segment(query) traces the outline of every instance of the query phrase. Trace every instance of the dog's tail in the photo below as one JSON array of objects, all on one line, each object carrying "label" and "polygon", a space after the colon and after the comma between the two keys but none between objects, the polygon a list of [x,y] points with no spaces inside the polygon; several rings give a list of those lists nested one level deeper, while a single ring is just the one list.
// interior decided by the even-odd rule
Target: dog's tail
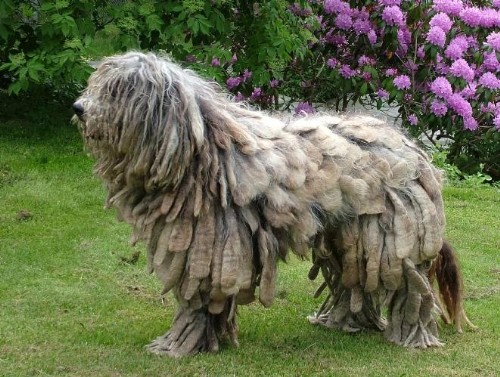
[{"label": "dog's tail", "polygon": [[437,257],[433,262],[429,271],[429,281],[434,288],[434,280],[436,280],[440,292],[435,292],[436,300],[441,310],[441,316],[444,322],[448,324],[454,324],[458,332],[463,332],[462,326],[463,322],[475,330],[476,326],[471,323],[466,315],[463,306],[463,281],[455,252],[448,242],[444,241],[443,245]]}]

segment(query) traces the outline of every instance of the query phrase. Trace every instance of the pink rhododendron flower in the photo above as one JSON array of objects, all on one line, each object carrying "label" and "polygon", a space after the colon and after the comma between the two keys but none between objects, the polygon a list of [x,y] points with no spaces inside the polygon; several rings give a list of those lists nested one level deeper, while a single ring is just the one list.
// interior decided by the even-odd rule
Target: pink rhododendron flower
[{"label": "pink rhododendron flower", "polygon": [[340,75],[345,78],[350,78],[356,75],[356,71],[352,69],[350,69],[352,68],[348,65],[343,64],[339,70]]},{"label": "pink rhododendron flower", "polygon": [[500,14],[497,10],[489,8],[483,8],[482,11],[481,26],[485,28],[500,27]]},{"label": "pink rhododendron flower", "polygon": [[234,101],[237,102],[241,102],[245,100],[245,96],[240,92],[239,91],[235,97],[234,96]]},{"label": "pink rhododendron flower", "polygon": [[471,99],[475,97],[476,94],[477,84],[473,82],[472,83],[468,83],[468,84],[460,93],[463,97],[467,99]]},{"label": "pink rhododendron flower", "polygon": [[432,113],[436,115],[437,117],[441,117],[445,115],[446,114],[448,109],[445,103],[440,101],[436,99],[434,99],[431,104],[431,109]]},{"label": "pink rhododendron flower", "polygon": [[389,97],[389,92],[388,92],[385,90],[381,88],[377,90],[377,96],[381,98],[382,99],[388,99]]},{"label": "pink rhododendron flower", "polygon": [[359,18],[354,21],[352,26],[356,34],[368,34],[368,33],[372,28],[370,21],[367,19],[363,19]]},{"label": "pink rhododendron flower", "polygon": [[400,75],[396,77],[395,77],[393,81],[393,82],[396,87],[397,88],[401,90],[410,88],[411,84],[410,79],[407,75]]},{"label": "pink rhododendron flower", "polygon": [[305,115],[314,113],[314,109],[309,103],[305,102],[299,102],[294,111],[296,115],[300,115],[304,116]]},{"label": "pink rhododendron flower", "polygon": [[245,69],[245,71],[243,73],[242,77],[244,82],[245,82],[250,78],[252,77],[252,72],[247,69]]},{"label": "pink rhododendron flower", "polygon": [[444,77],[437,77],[431,84],[431,90],[435,95],[439,97],[446,98],[450,96],[453,92],[451,85],[448,80]]},{"label": "pink rhododendron flower", "polygon": [[496,107],[494,103],[490,102],[489,101],[486,105],[482,104],[480,106],[480,111],[484,113],[493,113],[496,109]]},{"label": "pink rhododendron flower", "polygon": [[348,30],[352,27],[353,21],[352,22],[352,17],[347,14],[343,13],[340,14],[339,13],[335,20],[335,26],[340,29],[343,30]]},{"label": "pink rhododendron flower", "polygon": [[459,15],[463,22],[467,25],[471,27],[473,27],[480,26],[482,22],[482,18],[483,16],[482,12],[479,8],[475,7],[467,7],[462,10]]},{"label": "pink rhododendron flower", "polygon": [[337,60],[333,58],[329,58],[327,61],[327,66],[332,69],[336,67],[338,63],[338,61]]},{"label": "pink rhododendron flower", "polygon": [[412,115],[409,115],[407,119],[410,125],[417,125],[418,123],[418,119],[416,115],[414,114],[410,114]]},{"label": "pink rhododendron flower", "polygon": [[377,36],[376,32],[372,29],[367,34],[368,39],[369,41],[372,45],[376,43],[377,41]]},{"label": "pink rhododendron flower", "polygon": [[440,28],[445,32],[449,32],[453,24],[453,23],[449,16],[445,13],[436,13],[438,14],[434,15],[430,21],[430,25],[431,27],[436,26]]},{"label": "pink rhododendron flower", "polygon": [[500,81],[495,74],[494,74],[490,72],[485,72],[479,79],[479,84],[489,89],[495,90],[496,89],[500,89]]},{"label": "pink rhododendron flower", "polygon": [[419,46],[417,50],[416,55],[419,59],[424,59],[425,57],[425,50],[423,46]]},{"label": "pink rhododendron flower", "polygon": [[358,64],[361,66],[368,65],[373,65],[376,63],[374,59],[366,56],[365,55],[361,55],[358,60]]},{"label": "pink rhododendron flower", "polygon": [[[492,48],[497,51],[500,51],[500,32],[493,32],[487,36],[486,40],[486,44]],[[500,13],[499,16],[500,18]]]},{"label": "pink rhododendron flower", "polygon": [[395,76],[397,73],[397,69],[391,68],[390,68],[386,70],[385,74],[388,76]]},{"label": "pink rhododendron flower", "polygon": [[443,12],[451,16],[458,16],[460,12],[463,8],[463,4],[461,0],[434,0],[433,4],[433,8],[437,11],[439,12]]},{"label": "pink rhododendron flower", "polygon": [[262,94],[262,89],[260,87],[256,87],[252,92],[251,97],[251,99],[255,100],[255,99],[259,98]]},{"label": "pink rhododendron flower", "polygon": [[401,3],[401,0],[379,0],[378,3],[385,6],[389,6],[398,5],[398,7]]},{"label": "pink rhododendron flower", "polygon": [[349,14],[350,10],[350,6],[349,3],[343,1],[337,0],[325,0],[323,5],[324,9],[327,14],[337,13],[345,13]]},{"label": "pink rhododendron flower", "polygon": [[432,44],[443,48],[446,40],[446,34],[440,27],[434,26],[433,27],[432,26],[427,34],[426,41]]},{"label": "pink rhododendron flower", "polygon": [[453,94],[447,98],[447,100],[449,107],[453,109],[456,113],[460,115],[464,118],[467,118],[472,116],[472,108],[469,102],[463,98],[460,94],[456,93]]},{"label": "pink rhododendron flower", "polygon": [[383,9],[381,17],[385,21],[387,25],[392,26],[397,26],[401,27],[406,24],[405,23],[405,19],[403,14],[399,6],[389,6]]},{"label": "pink rhododendron flower", "polygon": [[241,84],[242,80],[242,78],[240,77],[229,77],[226,81],[227,88],[230,90],[231,90],[235,88]]},{"label": "pink rhododendron flower", "polygon": [[477,129],[478,128],[478,124],[476,120],[471,116],[470,117],[466,117],[463,119],[464,123],[464,128],[472,131]]},{"label": "pink rhododendron flower", "polygon": [[495,52],[490,52],[492,53],[484,53],[483,58],[483,63],[481,67],[485,69],[486,71],[497,72],[500,70],[500,64],[498,60]]},{"label": "pink rhododendron flower", "polygon": [[445,56],[451,59],[455,60],[461,58],[462,58],[463,54],[469,47],[469,42],[468,42],[466,37],[460,35],[451,40],[445,51]]},{"label": "pink rhododendron flower", "polygon": [[468,64],[464,59],[458,59],[451,65],[450,69],[450,73],[456,77],[460,77],[464,79],[469,82],[473,80],[474,76],[474,71]]},{"label": "pink rhododendron flower", "polygon": [[496,129],[499,130],[500,130],[500,115],[496,115],[493,120],[493,123]]}]

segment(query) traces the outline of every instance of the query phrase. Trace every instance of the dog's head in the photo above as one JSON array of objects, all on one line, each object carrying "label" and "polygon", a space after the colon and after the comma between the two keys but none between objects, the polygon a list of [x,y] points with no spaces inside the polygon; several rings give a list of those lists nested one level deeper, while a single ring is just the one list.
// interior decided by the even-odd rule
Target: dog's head
[{"label": "dog's head", "polygon": [[109,148],[120,154],[130,153],[138,146],[148,146],[156,149],[160,147],[167,136],[172,144],[175,149],[182,134],[188,134],[188,141],[196,145],[201,145],[204,136],[202,111],[198,105],[200,91],[213,91],[207,83],[189,70],[185,70],[168,60],[150,53],[130,52],[125,54],[105,58],[89,79],[87,88],[73,105],[76,121],[87,145],[91,150]]}]

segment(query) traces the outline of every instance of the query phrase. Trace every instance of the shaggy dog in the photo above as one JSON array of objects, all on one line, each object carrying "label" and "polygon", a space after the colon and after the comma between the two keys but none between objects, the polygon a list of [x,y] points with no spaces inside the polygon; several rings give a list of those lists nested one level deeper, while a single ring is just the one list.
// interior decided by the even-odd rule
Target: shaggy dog
[{"label": "shaggy dog", "polygon": [[[467,320],[461,306],[460,276],[451,251],[442,239],[445,223],[441,193],[441,176],[423,152],[397,129],[371,117],[315,116],[284,122],[230,101],[218,87],[171,62],[151,54],[132,52],[105,59],[89,79],[87,89],[73,106],[85,144],[96,160],[95,172],[105,181],[108,191],[107,206],[116,208],[120,218],[134,226],[133,240],[147,243],[149,265],[164,285],[163,293],[173,290],[179,306],[171,330],[148,345],[152,352],[176,356],[219,350],[219,340],[227,338],[237,345],[236,305],[251,303],[255,298],[257,287],[259,301],[265,306],[270,306],[275,295],[277,261],[285,258],[290,250],[301,257],[312,255],[313,264],[309,277],[314,280],[321,270],[324,281],[320,288],[330,290],[325,303],[309,321],[350,331],[368,328],[383,330],[390,341],[406,346],[423,347],[440,345],[433,309],[443,306],[429,279],[432,262],[440,254],[442,263],[431,271],[432,278],[437,274],[444,301],[459,329],[461,320]],[[385,320],[380,313],[385,305],[388,314]]]}]

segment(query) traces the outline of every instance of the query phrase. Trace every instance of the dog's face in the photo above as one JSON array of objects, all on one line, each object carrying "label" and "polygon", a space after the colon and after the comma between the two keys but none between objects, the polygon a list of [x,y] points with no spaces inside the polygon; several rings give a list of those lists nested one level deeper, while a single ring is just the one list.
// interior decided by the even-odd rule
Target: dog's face
[{"label": "dog's face", "polygon": [[[159,82],[155,76],[155,63],[150,56],[140,53],[134,52],[123,55],[106,58],[89,78],[87,88],[73,105],[74,118],[86,144],[92,153],[98,149],[126,153],[132,140],[141,140],[146,133],[145,129],[152,114],[159,114],[158,108],[163,106],[157,98],[158,88],[164,86],[165,82]],[[124,137],[130,140],[125,142]]]},{"label": "dog's face", "polygon": [[200,109],[202,105],[196,106],[199,101],[212,97],[215,93],[209,84],[190,71],[185,70],[171,61],[153,55],[136,52],[131,52],[104,59],[89,79],[87,88],[73,105],[76,120],[85,143],[93,154],[112,153],[116,155],[136,154],[140,146],[147,146],[151,149],[160,150],[165,140],[169,141],[168,153],[170,157],[182,142],[182,149],[191,153],[194,146],[201,146],[204,141],[203,118]]}]

